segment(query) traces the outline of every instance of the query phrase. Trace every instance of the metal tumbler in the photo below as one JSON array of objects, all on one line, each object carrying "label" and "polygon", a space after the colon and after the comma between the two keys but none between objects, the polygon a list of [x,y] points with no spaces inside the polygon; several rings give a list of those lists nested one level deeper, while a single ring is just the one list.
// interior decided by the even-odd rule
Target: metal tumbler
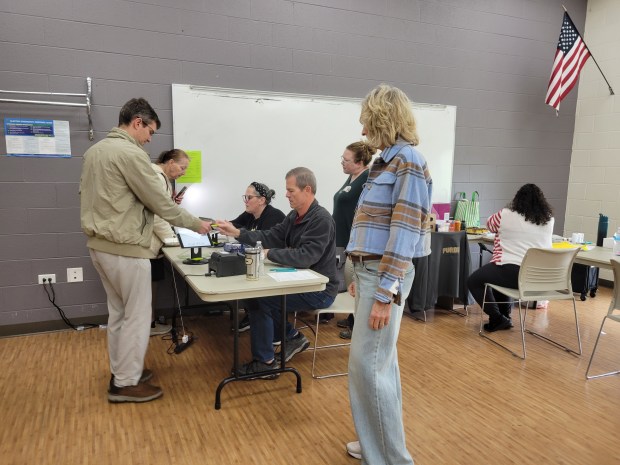
[{"label": "metal tumbler", "polygon": [[246,277],[246,279],[251,280],[258,280],[259,278],[260,253],[260,249],[256,248],[245,248]]}]

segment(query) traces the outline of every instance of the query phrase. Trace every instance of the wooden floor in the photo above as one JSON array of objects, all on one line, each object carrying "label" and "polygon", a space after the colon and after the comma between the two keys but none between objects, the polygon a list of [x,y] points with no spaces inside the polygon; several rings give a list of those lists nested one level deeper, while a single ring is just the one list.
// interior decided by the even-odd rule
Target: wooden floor
[{"label": "wooden floor", "polygon": [[[214,391],[231,366],[231,337],[229,317],[190,317],[184,323],[199,339],[181,355],[168,355],[169,341],[151,337],[146,365],[157,373],[153,381],[164,389],[164,398],[145,404],[109,405],[105,394],[109,378],[105,331],[64,332],[0,339],[0,414],[0,464],[81,464],[148,465],[249,464],[349,465],[359,463],[345,454],[344,443],[356,439],[348,402],[347,377],[314,381],[310,376],[311,351],[298,355],[292,360],[303,376],[303,393],[295,393],[294,376],[287,374],[273,381],[236,382],[224,388],[222,410],[214,410]],[[479,308],[467,318],[439,311],[426,323],[404,317],[399,345],[407,443],[417,465],[511,465],[608,465],[620,463],[620,376],[587,381],[583,378],[601,320],[610,302],[610,289],[601,289],[596,297],[578,305],[585,354],[578,358],[531,336],[527,336],[528,359],[523,362],[478,336]],[[532,324],[569,338],[570,330],[569,306],[553,303],[549,310],[532,311]],[[611,322],[602,343],[598,369],[620,366],[620,326]],[[347,348],[322,353],[325,369],[345,367]],[[242,354],[248,355],[249,333],[242,334]],[[333,337],[338,333],[334,322],[321,328]]]}]

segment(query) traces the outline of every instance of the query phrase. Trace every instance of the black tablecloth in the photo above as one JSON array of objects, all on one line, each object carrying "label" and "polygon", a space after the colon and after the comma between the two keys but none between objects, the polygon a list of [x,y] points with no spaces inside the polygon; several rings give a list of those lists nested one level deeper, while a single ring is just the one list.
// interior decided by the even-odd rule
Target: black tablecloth
[{"label": "black tablecloth", "polygon": [[472,304],[467,286],[467,279],[471,271],[471,260],[466,232],[460,232],[435,232],[431,234],[431,253],[428,257],[417,258],[413,260],[415,271],[414,281],[411,292],[408,298],[408,306],[411,311],[418,311],[427,310],[435,307],[439,297],[449,297],[458,299],[463,303]]}]

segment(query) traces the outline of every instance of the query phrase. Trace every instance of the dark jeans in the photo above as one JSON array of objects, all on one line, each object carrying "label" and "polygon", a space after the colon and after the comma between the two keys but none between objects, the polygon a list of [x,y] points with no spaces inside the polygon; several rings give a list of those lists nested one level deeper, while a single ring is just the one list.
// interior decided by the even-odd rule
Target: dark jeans
[{"label": "dark jeans", "polygon": [[[486,283],[493,284],[504,287],[516,289],[518,286],[518,278],[520,266],[512,264],[502,265],[497,265],[494,263],[489,263],[480,268],[470,275],[468,279],[468,288],[476,302],[482,307],[483,303],[485,286]],[[498,301],[502,302],[506,302],[511,299],[502,294],[489,288],[487,291],[485,308],[482,309],[486,313],[493,319],[499,318],[500,314],[509,317],[512,303],[497,303]]]},{"label": "dark jeans", "polygon": [[[274,358],[273,342],[275,333],[278,340],[281,330],[281,296],[273,296],[247,300],[246,308],[248,311],[250,320],[251,346],[253,359],[263,362],[268,362]],[[328,308],[335,300],[325,291],[305,293],[287,295],[286,301],[287,313],[298,311]],[[297,333],[289,322],[287,323],[286,334],[287,340]]]}]

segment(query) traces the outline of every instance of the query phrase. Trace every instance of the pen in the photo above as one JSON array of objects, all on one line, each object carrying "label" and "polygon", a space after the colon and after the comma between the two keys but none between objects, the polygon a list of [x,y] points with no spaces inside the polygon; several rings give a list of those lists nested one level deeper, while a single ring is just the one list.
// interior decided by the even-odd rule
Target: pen
[{"label": "pen", "polygon": [[297,271],[296,268],[271,268],[270,271],[277,272],[293,272]]}]

